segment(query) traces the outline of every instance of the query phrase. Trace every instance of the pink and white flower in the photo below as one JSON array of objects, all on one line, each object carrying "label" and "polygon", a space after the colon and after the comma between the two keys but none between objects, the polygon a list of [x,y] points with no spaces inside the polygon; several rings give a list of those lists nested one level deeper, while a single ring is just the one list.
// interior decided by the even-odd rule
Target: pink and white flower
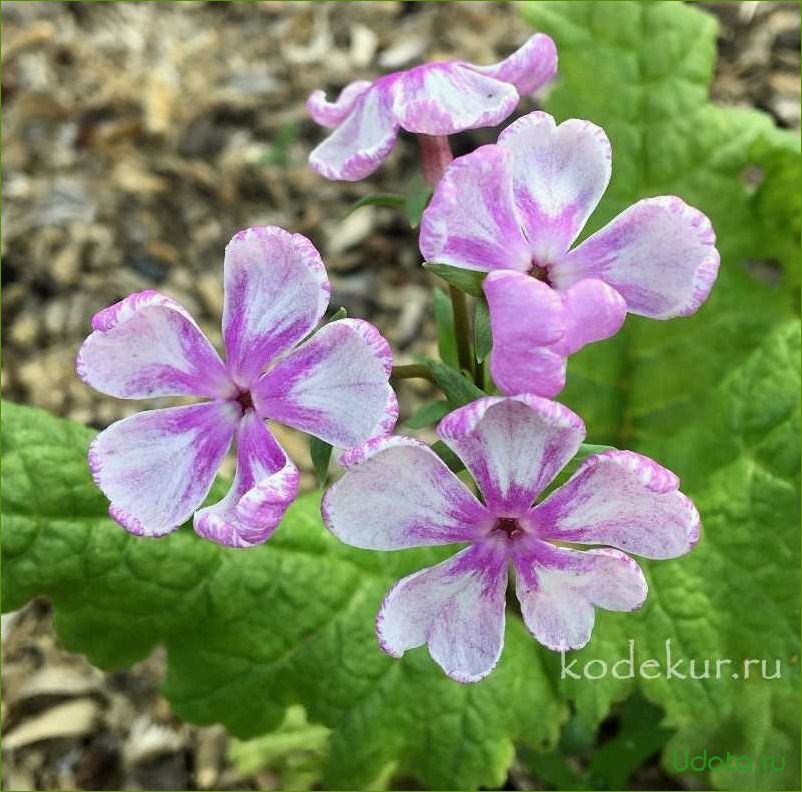
[{"label": "pink and white flower", "polygon": [[547,113],[534,112],[515,121],[500,134],[497,144],[483,147],[454,161],[444,174],[421,221],[420,250],[426,260],[490,274],[483,281],[490,312],[493,341],[491,371],[498,387],[507,394],[530,392],[553,398],[564,386],[566,358],[588,343],[610,337],[620,328],[627,312],[660,320],[692,314],[705,302],[717,275],[720,260],[709,218],[674,195],[648,198],[635,203],[579,245],[571,248],[606,189],[611,175],[611,146],[601,127],[575,118],[558,125]]},{"label": "pink and white flower", "polygon": [[[590,639],[596,607],[622,612],[638,608],[647,596],[647,584],[640,567],[626,552],[653,559],[670,559],[688,552],[699,538],[699,514],[690,500],[678,490],[678,477],[652,460],[633,452],[613,450],[588,457],[566,483],[533,506],[534,501],[578,451],[586,432],[580,417],[558,403],[527,394],[513,397],[485,397],[451,413],[439,425],[438,434],[462,460],[478,485],[482,498],[478,499],[429,447],[405,436],[376,439],[346,453],[342,460],[348,471],[325,493],[322,509],[325,525],[344,542],[360,548],[386,550],[467,542],[467,546],[448,560],[405,577],[388,592],[377,617],[377,636],[382,649],[394,657],[426,643],[432,657],[455,681],[474,682],[491,673],[503,648],[508,567],[512,565],[523,619],[535,639],[555,652],[583,647]],[[583,550],[568,545],[594,546]]]},{"label": "pink and white flower", "polygon": [[361,80],[348,84],[334,102],[327,101],[323,90],[314,90],[307,102],[307,109],[314,120],[322,126],[335,129],[333,133],[312,151],[309,158],[310,166],[327,179],[353,181],[361,180],[376,170],[389,155],[395,144],[399,129],[428,136],[445,136],[469,129],[497,125],[511,114],[522,96],[538,89],[554,76],[558,64],[555,43],[545,34],[535,34],[519,49],[500,63],[488,66],[476,66],[463,61],[433,63],[386,75],[373,82]]},{"label": "pink and white flower", "polygon": [[[223,335],[227,358],[225,364],[188,312],[175,301],[152,290],[136,293],[93,316],[93,331],[79,351],[76,371],[85,382],[105,394],[128,399],[174,396],[203,397],[207,402],[138,413],[111,425],[96,437],[89,450],[89,463],[95,481],[111,502],[109,514],[131,533],[153,537],[169,534],[194,514],[194,528],[201,535],[226,546],[247,547],[267,541],[297,493],[299,473],[263,421],[272,418],[340,447],[351,447],[393,430],[398,414],[396,398],[388,383],[393,358],[385,340],[371,324],[350,318],[331,322],[302,342],[323,318],[331,290],[322,260],[309,239],[276,227],[251,227],[236,234],[225,250]],[[237,469],[232,487],[219,503],[197,510],[208,494],[217,470],[236,437]]]}]

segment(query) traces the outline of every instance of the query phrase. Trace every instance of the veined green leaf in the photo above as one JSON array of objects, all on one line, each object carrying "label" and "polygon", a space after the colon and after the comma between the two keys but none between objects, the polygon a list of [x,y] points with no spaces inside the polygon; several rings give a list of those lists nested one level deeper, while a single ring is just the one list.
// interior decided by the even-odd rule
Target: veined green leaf
[{"label": "veined green leaf", "polygon": [[365,196],[356,201],[349,209],[343,219],[349,216],[361,208],[368,206],[380,206],[405,207],[406,203],[406,197],[400,194],[382,193],[378,193]]},{"label": "veined green leaf", "polygon": [[[302,704],[311,723],[331,728],[321,782],[323,788],[363,788],[393,766],[402,778],[416,777],[425,788],[499,787],[503,783],[513,755],[513,743],[553,746],[564,711],[543,668],[535,645],[516,616],[508,619],[505,652],[494,674],[476,685],[462,685],[447,678],[422,647],[397,660],[381,653],[374,632],[374,617],[388,588],[400,578],[454,553],[452,548],[426,549],[384,554],[351,548],[338,541],[321,523],[317,493],[297,499],[268,543],[248,550],[227,549],[200,538],[187,526],[160,540],[133,537],[107,517],[107,501],[92,483],[85,456],[93,431],[35,409],[2,404],[2,607],[16,610],[33,596],[46,595],[53,601],[56,627],[63,645],[104,668],[121,668],[143,658],[159,643],[167,649],[166,694],[178,716],[198,724],[222,723],[236,737],[249,738],[279,728],[290,705]],[[227,490],[222,483],[213,494],[216,500]]]},{"label": "veined green leaf", "polygon": [[405,421],[405,426],[410,429],[420,429],[431,425],[437,422],[454,409],[449,402],[444,400],[438,400],[429,402],[421,406],[410,418]]},{"label": "veined green leaf", "polygon": [[310,456],[315,472],[319,488],[325,487],[328,476],[329,466],[332,453],[332,446],[319,438],[309,435],[309,444]]},{"label": "veined green leaf", "polygon": [[486,273],[462,269],[435,262],[424,262],[423,267],[428,271],[436,275],[448,283],[473,296],[478,297],[483,297],[482,286]]},{"label": "veined green leaf", "polygon": [[453,306],[449,297],[441,290],[436,288],[433,292],[433,302],[438,341],[438,349],[441,360],[447,365],[455,368],[459,366],[457,346],[455,330]]}]

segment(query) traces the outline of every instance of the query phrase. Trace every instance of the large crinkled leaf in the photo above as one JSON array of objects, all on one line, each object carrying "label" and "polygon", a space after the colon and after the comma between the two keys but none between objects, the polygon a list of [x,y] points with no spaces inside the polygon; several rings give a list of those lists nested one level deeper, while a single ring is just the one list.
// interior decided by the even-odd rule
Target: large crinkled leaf
[{"label": "large crinkled leaf", "polygon": [[[565,659],[571,672],[583,676],[588,661],[603,660],[609,668],[629,654],[629,642],[634,640],[635,667],[654,657],[660,664],[645,671],[659,678],[615,679],[611,674],[599,680],[575,679],[554,664],[554,674],[563,674],[562,690],[591,721],[605,716],[610,702],[625,695],[638,685],[646,697],[664,706],[667,727],[677,730],[665,753],[666,768],[673,769],[674,756],[695,755],[707,749],[709,755],[785,756],[784,772],[753,772],[745,779],[730,770],[713,773],[713,783],[720,788],[792,789],[799,785],[799,519],[799,326],[792,319],[772,332],[760,347],[712,391],[705,417],[666,443],[660,458],[671,456],[675,469],[683,471],[683,489],[692,495],[703,517],[703,535],[695,551],[678,561],[645,563],[651,593],[645,606],[625,623],[610,624],[602,615],[591,645]],[[749,666],[749,679],[744,679],[744,660],[765,660],[765,676],[773,677],[780,662],[780,678],[766,680],[760,663]],[[690,659],[700,675],[709,663],[710,679],[690,679]],[[678,674],[667,680],[666,641]],[[587,666],[588,675],[599,674],[600,664]],[[618,675],[630,673],[623,664]],[[716,661],[723,661],[716,678]]]},{"label": "large crinkled leaf", "polygon": [[[710,388],[760,343],[768,327],[796,313],[799,260],[799,198],[800,164],[799,137],[776,128],[768,116],[756,111],[718,107],[706,98],[715,56],[716,21],[709,15],[677,2],[569,1],[523,3],[524,14],[536,27],[554,37],[560,54],[560,77],[545,107],[560,121],[570,117],[588,118],[605,128],[613,148],[612,179],[608,191],[582,235],[586,236],[640,198],[664,194],[678,195],[711,217],[722,259],[719,278],[706,305],[693,317],[662,322],[631,316],[614,339],[589,346],[569,361],[568,386],[559,399],[579,408],[595,442],[634,446],[653,436],[674,433],[680,417],[683,424],[696,417]],[[778,264],[785,270],[779,286],[766,282],[765,269]],[[750,176],[762,173],[764,181],[756,188],[750,184]]]},{"label": "large crinkled leaf", "polygon": [[271,542],[249,551],[225,549],[197,537],[188,526],[161,540],[145,540],[130,536],[106,516],[107,502],[92,483],[85,459],[92,431],[30,408],[4,403],[2,419],[2,603],[5,610],[18,608],[34,595],[48,595],[54,603],[56,628],[64,645],[104,668],[120,668],[146,656],[157,643],[167,647],[168,669],[165,691],[179,716],[195,723],[221,722],[234,734],[246,738],[278,726],[288,705],[302,703],[311,718],[333,729],[325,788],[355,788],[368,784],[392,763],[400,777],[415,777],[430,788],[470,788],[502,785],[518,741],[544,747],[554,744],[564,712],[532,642],[517,618],[510,618],[503,661],[490,679],[470,687],[449,680],[422,649],[396,661],[379,651],[373,630],[374,617],[385,591],[398,578],[439,558],[432,550],[381,554],[347,548],[331,536],[320,523],[317,495],[303,497],[291,508]]},{"label": "large crinkled leaf", "polygon": [[[597,722],[636,685],[666,710],[666,723],[677,730],[664,758],[671,771],[673,751],[786,755],[783,772],[762,769],[748,775],[722,769],[712,772],[711,782],[719,788],[786,789],[799,787],[798,649],[799,617],[799,519],[798,366],[799,193],[800,154],[798,138],[775,128],[769,118],[758,112],[715,107],[706,99],[715,51],[714,19],[679,2],[531,2],[523,5],[526,18],[558,42],[561,77],[546,106],[559,119],[584,116],[605,127],[614,148],[612,185],[585,232],[591,232],[640,197],[675,193],[709,214],[716,232],[723,266],[709,302],[692,318],[660,322],[630,316],[615,339],[588,347],[570,361],[564,399],[587,420],[590,440],[646,452],[677,472],[701,511],[704,532],[697,549],[681,560],[649,564],[650,596],[646,607],[626,623],[600,618],[592,644],[576,656],[580,665],[595,657],[611,663],[627,654],[627,641],[635,639],[638,659],[665,659],[665,640],[672,640],[673,657],[702,660],[765,658],[771,674],[775,658],[784,662],[781,680],[562,680],[563,689],[590,721]],[[775,266],[781,269],[779,281],[767,276]],[[755,188],[750,181],[762,173],[763,182]]]},{"label": "large crinkled leaf", "polygon": [[[668,711],[670,724],[680,728],[668,752],[685,750],[701,729],[710,752],[786,758],[784,772],[762,767],[750,779],[725,771],[713,771],[713,785],[722,788],[798,789],[799,785],[800,714],[799,710],[800,596],[800,329],[797,320],[790,320],[775,329],[742,366],[728,374],[714,394],[703,419],[672,441],[671,453],[680,458],[688,488],[694,494],[704,520],[704,543],[688,561],[682,576],[671,576],[670,570],[654,567],[653,578],[661,599],[655,604],[675,627],[678,637],[693,655],[732,658],[734,666],[746,659],[766,660],[766,677],[781,674],[779,679],[765,679],[761,665],[751,667],[748,681],[742,668],[734,667],[724,678],[697,685],[685,681],[678,695],[675,684],[654,692],[665,702],[675,696],[677,701]],[[710,448],[709,457],[698,452]]]}]

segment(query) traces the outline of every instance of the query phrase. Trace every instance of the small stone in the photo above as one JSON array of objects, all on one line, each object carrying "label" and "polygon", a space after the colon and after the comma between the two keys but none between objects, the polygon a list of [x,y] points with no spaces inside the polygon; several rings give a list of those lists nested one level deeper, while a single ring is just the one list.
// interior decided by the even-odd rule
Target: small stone
[{"label": "small stone", "polygon": [[68,308],[67,302],[63,299],[58,299],[47,304],[44,310],[44,326],[47,333],[54,337],[61,337],[66,323],[66,319]]},{"label": "small stone", "polygon": [[11,751],[46,740],[80,737],[92,732],[97,725],[100,712],[98,703],[90,698],[80,698],[49,709],[37,717],[25,721],[10,733],[4,733],[3,746],[5,750]]},{"label": "small stone", "polygon": [[38,323],[32,314],[22,314],[14,323],[11,328],[11,339],[13,344],[22,347],[28,347],[32,345],[37,337],[38,327]]},{"label": "small stone", "polygon": [[381,54],[379,58],[379,65],[384,69],[397,69],[407,65],[421,57],[425,51],[426,47],[425,41],[419,37],[411,37],[400,40]]},{"label": "small stone", "polygon": [[220,276],[218,273],[213,274],[209,273],[200,276],[196,282],[196,286],[202,305],[208,313],[216,317],[221,317],[223,309],[223,288]]},{"label": "small stone", "polygon": [[52,273],[55,280],[66,285],[74,285],[79,280],[81,267],[79,248],[73,245],[68,245],[56,254],[52,266]]},{"label": "small stone", "polygon": [[356,67],[364,67],[370,64],[374,57],[378,46],[378,37],[371,29],[360,23],[356,23],[351,30],[351,44],[349,56],[352,64]]},{"label": "small stone", "polygon": [[333,227],[329,233],[329,243],[327,248],[329,255],[337,255],[359,244],[368,236],[375,225],[376,212],[374,206],[365,206],[348,216],[345,220]]}]

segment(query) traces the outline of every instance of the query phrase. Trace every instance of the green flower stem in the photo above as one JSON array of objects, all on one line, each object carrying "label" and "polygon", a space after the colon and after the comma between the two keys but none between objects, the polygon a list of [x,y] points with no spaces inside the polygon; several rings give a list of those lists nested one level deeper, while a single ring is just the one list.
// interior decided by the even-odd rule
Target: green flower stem
[{"label": "green flower stem", "polygon": [[411,364],[405,365],[393,366],[391,375],[391,379],[398,380],[416,378],[420,378],[435,382],[434,378],[430,370],[426,365],[420,364]]},{"label": "green flower stem", "polygon": [[485,389],[485,367],[484,362],[476,361],[474,376],[474,382],[476,386],[483,390]]},{"label": "green flower stem", "polygon": [[454,326],[457,344],[458,361],[461,369],[474,375],[473,358],[471,348],[471,329],[466,294],[453,285],[449,285],[450,294],[454,316]]}]

